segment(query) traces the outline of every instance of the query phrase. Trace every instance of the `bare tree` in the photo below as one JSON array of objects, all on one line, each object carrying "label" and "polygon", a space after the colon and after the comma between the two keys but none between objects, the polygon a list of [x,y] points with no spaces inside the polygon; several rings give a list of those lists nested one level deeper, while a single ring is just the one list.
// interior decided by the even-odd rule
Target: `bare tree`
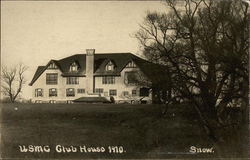
[{"label": "bare tree", "polygon": [[18,96],[22,91],[23,86],[26,82],[24,75],[25,71],[29,68],[28,67],[23,65],[24,64],[20,64],[17,66],[12,68],[2,67],[1,84],[3,94],[9,98],[10,102],[14,103]]},{"label": "bare tree", "polygon": [[216,136],[214,132],[216,128],[233,124],[222,116],[228,106],[236,102],[241,104],[242,108],[247,105],[248,81],[248,14],[248,5],[243,4],[241,1],[233,0],[228,1],[226,0],[217,1],[207,0],[184,0],[181,8],[178,6],[177,1],[171,0],[166,0],[166,4],[170,8],[170,12],[166,13],[159,13],[155,12],[147,14],[144,23],[140,24],[140,29],[135,35],[139,41],[144,50],[145,55],[149,57],[158,63],[164,64],[171,74],[171,84],[175,91],[183,99],[188,99],[193,105],[210,137],[216,140]]}]

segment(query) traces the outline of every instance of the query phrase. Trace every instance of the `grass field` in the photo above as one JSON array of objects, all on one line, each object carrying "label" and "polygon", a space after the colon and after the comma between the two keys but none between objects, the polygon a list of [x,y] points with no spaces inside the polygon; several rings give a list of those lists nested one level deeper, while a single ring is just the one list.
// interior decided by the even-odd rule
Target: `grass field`
[{"label": "grass field", "polygon": [[[1,154],[2,158],[182,158],[187,157],[192,158],[211,157],[209,158],[222,157],[247,157],[245,149],[247,144],[243,142],[233,146],[229,144],[215,144],[209,139],[201,128],[195,114],[183,110],[184,106],[176,106],[171,109],[167,116],[162,117],[160,106],[152,105],[106,104],[10,104],[1,104]],[[77,152],[73,153],[58,153],[55,149],[56,145],[68,147],[72,146],[78,148],[79,146],[94,147],[103,147],[106,149],[104,153]],[[20,152],[19,145],[47,146],[51,149],[49,153],[42,152]],[[189,151],[191,146],[206,148],[213,148],[214,153],[199,153],[191,154]],[[125,152],[119,153],[108,153],[108,146],[122,146]],[[239,131],[235,136],[245,137]]]}]

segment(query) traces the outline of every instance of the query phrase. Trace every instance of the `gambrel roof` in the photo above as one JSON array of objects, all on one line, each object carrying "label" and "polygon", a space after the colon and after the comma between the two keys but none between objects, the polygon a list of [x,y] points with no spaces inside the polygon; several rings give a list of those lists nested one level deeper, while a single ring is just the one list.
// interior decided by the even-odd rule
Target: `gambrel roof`
[{"label": "gambrel roof", "polygon": [[[131,53],[97,53],[95,54],[94,55],[94,76],[104,76],[108,75],[119,76],[121,72],[126,66],[129,62],[133,61],[136,65],[138,67],[139,67],[142,72],[149,77],[154,77],[153,80],[155,80],[156,75],[158,80],[162,79],[161,76],[168,76],[167,73],[168,71],[162,66],[145,60],[139,57],[138,57]],[[61,75],[65,77],[73,76],[76,77],[85,77],[86,75],[86,54],[77,54],[58,60],[50,60],[49,63],[45,66],[38,66],[38,67],[29,85],[32,85],[48,67],[51,63],[55,63],[55,64],[62,73]],[[79,70],[76,72],[69,72],[70,65],[75,62],[78,66],[79,64]],[[115,65],[115,69],[112,71],[107,71],[106,72],[105,67],[110,61]],[[162,74],[162,73],[166,73],[167,74]]]},{"label": "gambrel roof", "polygon": [[[154,64],[134,55],[135,54],[129,53],[97,53],[95,54],[94,55],[94,76],[101,76],[110,75],[119,76],[121,71],[123,70],[130,61],[134,61],[139,68],[142,69],[143,72],[147,72],[146,75],[150,73],[150,74],[154,72],[150,71],[150,68],[154,68],[159,65]],[[36,71],[34,75],[32,80],[29,85],[32,85],[48,67],[50,63],[54,62],[62,73],[61,75],[65,77],[71,76],[75,76],[82,77],[86,76],[86,54],[77,54],[58,60],[52,60],[45,66],[39,66]],[[79,65],[79,70],[76,72],[69,72],[70,65],[75,62]],[[115,65],[115,69],[112,71],[107,71],[106,72],[105,67],[110,61]]]}]

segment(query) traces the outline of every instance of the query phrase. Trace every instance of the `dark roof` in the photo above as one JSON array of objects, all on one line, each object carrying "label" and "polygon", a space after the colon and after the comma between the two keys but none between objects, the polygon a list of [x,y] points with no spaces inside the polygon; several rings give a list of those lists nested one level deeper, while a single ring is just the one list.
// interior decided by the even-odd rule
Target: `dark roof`
[{"label": "dark roof", "polygon": [[31,82],[30,81],[30,85],[31,85],[36,81],[46,68],[46,66],[38,66],[38,67],[35,73]]},{"label": "dark roof", "polygon": [[141,71],[149,78],[151,82],[157,84],[161,84],[161,86],[171,85],[169,84],[171,78],[169,70],[165,66],[158,64],[153,63],[145,60],[144,59],[136,58],[138,59],[134,59],[134,62],[139,66]]},{"label": "dark roof", "polygon": [[[150,71],[148,70],[149,66],[150,68],[156,65],[157,67],[157,65],[147,61],[130,53],[104,53],[100,54],[96,53],[94,56],[94,76],[98,76],[109,75],[119,76],[124,67],[132,60],[137,64],[139,68],[145,68],[144,71],[149,73]],[[62,76],[86,76],[86,54],[77,54],[58,60],[52,60],[45,66],[39,66],[36,71],[32,80],[29,85],[32,85],[47,68],[50,63],[53,62],[56,64],[61,71],[62,72]],[[69,71],[70,65],[74,62],[78,64],[79,68],[78,72],[73,73]],[[114,71],[106,71],[105,68],[106,64],[110,61],[115,65]]]}]

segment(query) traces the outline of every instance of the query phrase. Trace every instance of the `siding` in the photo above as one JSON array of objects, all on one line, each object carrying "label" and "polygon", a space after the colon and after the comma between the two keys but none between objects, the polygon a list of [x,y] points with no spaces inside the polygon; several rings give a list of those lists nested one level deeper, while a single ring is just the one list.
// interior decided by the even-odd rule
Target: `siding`
[{"label": "siding", "polygon": [[[61,75],[61,71],[58,69],[46,69],[42,74],[36,81],[32,86],[33,87],[32,92],[32,96],[34,101],[39,100],[45,101],[48,100],[53,100],[62,101],[69,100],[73,100],[77,98],[81,97],[85,95],[86,97],[86,92],[83,94],[78,94],[77,91],[78,88],[82,88],[86,89],[86,77],[79,77],[79,84],[71,84],[73,85],[66,84],[66,77],[62,77]],[[56,85],[47,85],[46,82],[46,74],[49,73],[58,73],[58,84]],[[66,89],[68,88],[74,88],[75,90],[75,97],[66,97]],[[43,90],[43,97],[35,97],[35,89],[37,88],[42,88]],[[57,97],[49,97],[49,89],[51,88],[56,88],[57,90]]]},{"label": "siding", "polygon": [[[116,101],[129,100],[138,100],[142,98],[142,97],[139,96],[139,91],[140,87],[135,85],[131,85],[125,84],[125,72],[133,71],[137,71],[140,69],[136,68],[124,68],[121,73],[121,76],[116,76],[115,79],[115,84],[102,84],[102,77],[95,77],[95,88],[103,88],[104,92],[109,92],[110,89],[116,89],[117,91],[117,96],[114,96],[114,97]],[[132,90],[137,90],[137,96],[132,96]],[[123,92],[126,91],[130,94],[128,96],[124,96]],[[151,95],[150,93],[149,97],[144,98],[145,100],[149,100],[151,99]],[[104,96],[104,94],[101,95]]]},{"label": "siding", "polygon": [[[62,72],[58,69],[46,69],[42,74],[36,81],[32,86],[33,87],[32,92],[33,101],[39,100],[44,101],[54,100],[59,101],[73,100],[84,96],[88,96],[87,91],[86,81],[86,77],[79,77],[79,84],[70,85],[66,84],[66,77],[61,77]],[[132,101],[136,101],[141,99],[143,97],[139,97],[139,87],[135,85],[129,85],[125,84],[124,80],[125,76],[125,72],[140,70],[137,68],[124,68],[121,73],[121,76],[116,76],[115,79],[115,84],[102,84],[102,77],[94,77],[94,82],[95,88],[103,88],[104,92],[108,92],[108,94],[107,98],[109,99],[109,89],[113,89],[117,90],[117,96],[114,96],[115,100],[118,101]],[[49,73],[58,73],[58,84],[56,85],[47,85],[46,82],[46,74]],[[75,97],[66,97],[66,89],[68,88],[74,88],[75,90]],[[49,97],[49,89],[51,88],[56,88],[57,90],[57,97]],[[38,88],[42,88],[43,90],[43,97],[35,97],[35,89],[37,89]],[[77,93],[77,89],[80,89],[78,88],[83,88],[85,89],[85,93]],[[132,96],[132,90],[137,90],[137,96]],[[144,100],[151,100],[152,95],[150,93],[149,97],[144,98]],[[124,96],[123,92],[126,91],[129,93],[128,96]],[[101,95],[104,96],[104,94]]]}]

